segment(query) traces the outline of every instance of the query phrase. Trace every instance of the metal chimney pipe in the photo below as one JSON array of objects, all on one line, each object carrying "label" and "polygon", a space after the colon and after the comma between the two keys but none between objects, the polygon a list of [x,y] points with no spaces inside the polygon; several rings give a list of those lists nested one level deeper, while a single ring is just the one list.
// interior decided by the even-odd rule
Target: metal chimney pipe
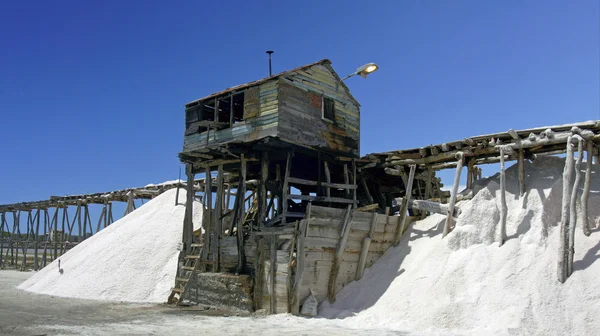
[{"label": "metal chimney pipe", "polygon": [[269,77],[273,76],[272,75],[272,62],[271,55],[275,52],[271,50],[266,51],[267,55],[268,53],[269,63]]}]

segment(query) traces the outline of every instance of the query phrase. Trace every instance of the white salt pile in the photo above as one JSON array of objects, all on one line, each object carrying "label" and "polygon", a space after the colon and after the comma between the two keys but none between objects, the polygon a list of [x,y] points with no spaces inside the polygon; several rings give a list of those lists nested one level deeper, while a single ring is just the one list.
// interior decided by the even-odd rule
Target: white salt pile
[{"label": "white salt pile", "polygon": [[[495,241],[500,217],[499,176],[478,181],[478,191],[472,200],[458,203],[462,211],[455,229],[444,240],[440,237],[445,216],[435,215],[414,224],[399,246],[390,250],[369,269],[361,280],[350,284],[339,293],[335,304],[322,303],[320,307],[320,315],[331,318],[344,318],[343,324],[349,327],[366,328],[389,328],[422,332],[446,332],[481,335],[595,335],[600,328],[600,291],[596,288],[600,274],[600,232],[595,228],[590,237],[583,236],[581,226],[576,230],[574,273],[563,285],[557,281],[557,254],[564,159],[553,157],[540,158],[525,167],[527,190],[525,195],[520,198],[516,166],[511,167],[506,173],[508,210],[507,231],[508,240],[501,248]],[[600,216],[600,178],[598,170],[594,170],[590,198],[590,222],[596,225]]]},{"label": "white salt pile", "polygon": [[[83,242],[72,249],[23,283],[17,288],[37,293],[66,297],[131,302],[165,302],[174,283],[176,272],[178,255],[181,242],[186,193],[184,189],[180,189],[178,205],[175,206],[176,188],[165,192]],[[194,207],[194,225],[197,226],[201,223],[202,207],[198,202]]]}]

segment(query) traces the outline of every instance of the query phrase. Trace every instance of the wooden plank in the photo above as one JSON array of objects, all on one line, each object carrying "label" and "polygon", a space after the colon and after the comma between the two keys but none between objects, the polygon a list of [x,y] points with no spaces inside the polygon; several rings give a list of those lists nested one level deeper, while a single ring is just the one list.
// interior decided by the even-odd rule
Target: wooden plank
[{"label": "wooden plank", "polygon": [[[344,182],[346,185],[350,185],[349,182],[349,178],[348,165],[346,164],[343,165]],[[345,188],[346,190],[346,196],[350,197],[350,190],[353,188]],[[357,186],[353,185],[354,188],[357,188],[355,187]]]},{"label": "wooden plank", "polygon": [[352,210],[352,206],[350,204],[347,208],[346,213],[344,217],[340,226],[343,228],[340,234],[340,239],[336,251],[334,262],[332,266],[329,278],[328,285],[328,299],[330,303],[334,303],[335,301],[337,291],[336,286],[337,278],[340,266],[342,256],[346,245],[351,222],[350,219]]},{"label": "wooden plank", "polygon": [[290,196],[289,194],[289,199],[295,199],[316,202],[327,202],[336,203],[355,204],[355,202],[356,201],[343,198],[335,197],[318,196],[302,195],[291,194]]},{"label": "wooden plank", "polygon": [[[290,177],[289,179],[289,183],[293,184],[297,184],[313,186],[318,186],[319,182],[318,181],[314,181],[298,178]],[[321,185],[333,188],[342,189],[356,189],[356,185],[335,183],[321,182]]]}]

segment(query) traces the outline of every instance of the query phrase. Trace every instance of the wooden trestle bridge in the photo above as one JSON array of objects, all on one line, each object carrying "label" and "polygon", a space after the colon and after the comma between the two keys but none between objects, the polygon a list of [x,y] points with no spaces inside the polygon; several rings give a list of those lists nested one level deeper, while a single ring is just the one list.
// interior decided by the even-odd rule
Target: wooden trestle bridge
[{"label": "wooden trestle bridge", "polygon": [[[52,196],[46,200],[0,205],[0,268],[16,268],[22,270],[32,269],[38,270],[87,238],[113,223],[113,202],[119,202],[126,203],[124,216],[135,210],[137,201],[149,200],[169,189],[179,187],[186,188],[186,182],[169,182],[166,183],[99,193],[63,196]],[[97,221],[92,221],[90,208],[91,204],[102,208]],[[205,179],[197,179],[194,184],[194,190],[201,190]]]}]

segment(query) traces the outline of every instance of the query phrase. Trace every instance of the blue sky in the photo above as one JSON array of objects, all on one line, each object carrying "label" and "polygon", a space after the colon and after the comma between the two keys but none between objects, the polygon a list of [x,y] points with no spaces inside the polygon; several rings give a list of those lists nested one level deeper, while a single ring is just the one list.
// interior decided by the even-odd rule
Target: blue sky
[{"label": "blue sky", "polygon": [[[381,69],[366,80],[356,76],[346,82],[361,105],[362,154],[438,143],[484,133],[594,119],[600,119],[599,76],[600,11],[598,1],[388,1],[364,3],[345,1],[169,1],[124,1],[6,1],[0,4],[0,101],[1,117],[0,140],[4,153],[1,168],[0,204],[40,199],[53,195],[94,192],[143,185],[177,178],[179,163],[176,155],[182,147],[185,103],[221,89],[267,76],[268,72],[265,50],[274,49],[274,73],[329,57],[341,77],[367,62],[376,62]],[[442,175],[449,182],[453,172]]]}]

